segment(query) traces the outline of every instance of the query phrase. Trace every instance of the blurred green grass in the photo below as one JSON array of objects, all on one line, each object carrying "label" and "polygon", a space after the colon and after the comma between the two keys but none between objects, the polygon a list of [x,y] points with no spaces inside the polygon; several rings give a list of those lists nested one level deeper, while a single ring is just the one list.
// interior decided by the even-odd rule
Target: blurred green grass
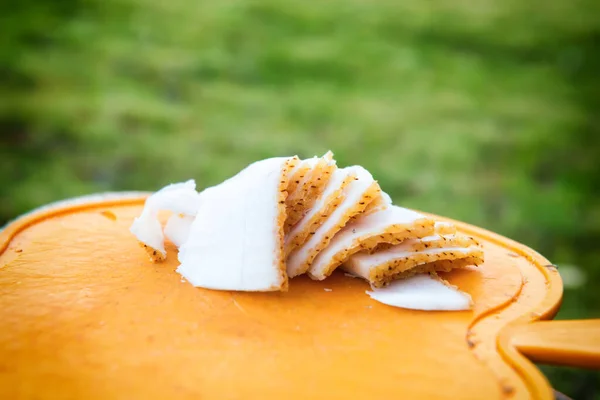
[{"label": "blurred green grass", "polygon": [[[200,187],[216,184],[258,158],[290,154],[310,156],[333,149],[340,165],[360,164],[369,169],[398,204],[461,219],[494,230],[531,246],[559,265],[577,266],[587,277],[581,287],[567,288],[560,318],[600,317],[600,192],[600,117],[600,4],[591,0],[446,2],[442,1],[363,1],[289,2],[281,0],[240,1],[72,0],[53,2],[11,0],[0,6],[0,201],[0,223],[34,207],[64,197],[105,190],[154,190],[169,182],[195,177]],[[545,370],[557,388],[578,399],[600,398],[598,374],[549,368]]]}]

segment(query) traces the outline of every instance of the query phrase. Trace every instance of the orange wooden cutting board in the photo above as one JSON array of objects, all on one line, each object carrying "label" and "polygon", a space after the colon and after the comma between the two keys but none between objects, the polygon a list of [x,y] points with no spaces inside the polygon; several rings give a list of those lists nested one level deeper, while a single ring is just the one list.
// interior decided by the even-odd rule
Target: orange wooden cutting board
[{"label": "orange wooden cutting board", "polygon": [[[544,377],[515,349],[516,340],[534,356],[548,352],[535,350],[536,336],[531,330],[518,335],[532,321],[551,318],[558,309],[563,289],[557,270],[545,259],[526,247],[482,229],[457,222],[460,230],[477,238],[484,246],[486,261],[481,267],[445,274],[445,279],[472,295],[475,305],[471,312],[428,312],[399,309],[380,304],[366,295],[367,282],[338,273],[322,282],[303,277],[291,280],[289,293],[249,293],[214,291],[193,287],[177,274],[177,250],[168,242],[168,260],[154,265],[127,228],[141,211],[145,195],[135,195],[118,199],[93,199],[53,206],[18,219],[0,232],[0,399],[316,399],[456,399],[551,398],[551,389]],[[596,357],[586,347],[578,360],[587,357],[594,366]]]}]

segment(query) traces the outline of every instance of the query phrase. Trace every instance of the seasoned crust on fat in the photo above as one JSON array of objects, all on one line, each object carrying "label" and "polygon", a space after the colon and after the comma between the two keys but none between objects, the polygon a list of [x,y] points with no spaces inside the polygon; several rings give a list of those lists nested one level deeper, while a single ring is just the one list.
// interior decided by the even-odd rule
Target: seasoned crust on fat
[{"label": "seasoned crust on fat", "polygon": [[474,246],[479,246],[479,243],[472,237],[460,234],[456,235],[455,234],[443,236],[443,235],[436,234],[434,235],[417,238],[411,238],[407,240],[401,241],[393,245],[386,248],[377,247],[376,251],[392,250],[397,252],[402,251],[422,252],[428,249],[453,248],[468,248]]},{"label": "seasoned crust on fat", "polygon": [[279,250],[278,268],[282,282],[281,287],[272,289],[278,289],[285,292],[289,287],[289,281],[286,268],[284,250],[284,227],[287,215],[286,199],[288,195],[287,189],[289,184],[290,172],[296,166],[299,161],[297,157],[292,157],[285,162],[281,172],[280,179],[278,199],[278,208],[277,227],[278,229],[276,233]]},{"label": "seasoned crust on fat", "polygon": [[[348,263],[344,264],[344,269],[353,274],[361,277],[367,280],[375,287],[381,287],[394,280],[413,275],[414,273],[427,272],[430,270],[441,271],[446,271],[455,268],[459,268],[468,265],[480,265],[483,261],[483,250],[477,247],[459,248],[438,249],[439,251],[433,251],[416,252],[403,256],[392,258],[388,260],[366,268],[359,265],[360,261],[351,258]],[[415,268],[424,265],[431,265],[428,267],[421,267],[413,271]],[[430,268],[428,271],[422,268]]]},{"label": "seasoned crust on fat", "polygon": [[155,249],[148,245],[140,241],[138,241],[139,245],[144,249],[150,258],[151,261],[155,263],[161,262],[165,260],[166,258],[166,254],[164,254],[159,250]]},{"label": "seasoned crust on fat", "polygon": [[297,160],[292,168],[290,169],[288,177],[288,182],[287,189],[288,193],[293,193],[296,189],[299,184],[304,178],[306,174],[311,168],[309,164],[300,160]]},{"label": "seasoned crust on fat", "polygon": [[[466,247],[479,244],[471,237],[460,235],[455,235],[457,231],[456,225],[446,222],[435,221],[433,235],[417,242],[413,241],[403,243],[406,245],[413,243],[416,249],[437,248],[454,243],[457,243],[457,247],[461,246]],[[374,252],[387,250],[401,243],[400,241],[393,242],[389,241],[383,241],[370,252]]]},{"label": "seasoned crust on fat", "polygon": [[406,225],[405,230],[393,231],[400,227],[397,225],[389,227],[391,231],[385,231],[380,234],[365,238],[358,238],[352,245],[337,253],[330,258],[323,270],[318,273],[309,270],[310,277],[317,280],[322,280],[331,275],[335,270],[338,267],[354,254],[363,251],[369,252],[376,248],[380,243],[393,244],[400,243],[408,239],[426,235],[431,231],[427,225],[428,221],[425,219],[414,225]]},{"label": "seasoned crust on fat", "polygon": [[[302,218],[314,205],[320,198],[333,173],[338,167],[334,164],[322,162],[324,163],[318,166],[314,171],[312,175],[310,184],[306,187],[306,191],[304,204],[300,212],[300,218]],[[299,221],[295,221],[296,224]]]},{"label": "seasoned crust on fat", "polygon": [[337,168],[331,158],[331,154],[329,152],[321,158],[305,160],[302,162],[305,166],[301,166],[296,178],[295,177],[292,186],[288,188],[289,195],[286,201],[288,215],[285,226],[285,233],[289,232],[303,217],[312,207],[320,197],[332,174]]},{"label": "seasoned crust on fat", "polygon": [[[372,252],[361,252],[350,257],[343,267],[346,271],[370,281],[376,287],[388,283],[392,280],[401,278],[407,274],[409,270],[419,265],[439,262],[440,267],[458,266],[457,260],[468,259],[474,266],[483,262],[483,251],[475,239],[465,235],[455,234],[445,236],[436,234],[420,238],[407,240],[395,245],[383,249],[379,246]],[[440,231],[440,224],[436,222],[434,230]]]},{"label": "seasoned crust on fat", "polygon": [[384,209],[388,207],[389,205],[381,195],[379,195],[373,200],[365,210],[363,214],[365,216],[366,216]]},{"label": "seasoned crust on fat", "polygon": [[[327,246],[334,235],[345,226],[352,216],[362,213],[375,196],[379,193],[381,189],[376,181],[372,181],[369,185],[357,198],[346,196],[343,203],[338,207],[330,217],[326,224],[322,225],[303,246],[299,248],[288,257],[288,276],[293,277],[306,273],[317,254]],[[347,189],[349,191],[352,187],[352,181]],[[335,222],[330,218],[336,218]],[[355,178],[356,182],[360,178]],[[336,212],[341,213],[336,216]]]},{"label": "seasoned crust on fat", "polygon": [[452,223],[444,221],[436,221],[435,224],[435,233],[439,235],[453,235],[457,233],[457,228],[455,227],[457,226]]},{"label": "seasoned crust on fat", "polygon": [[311,234],[315,232],[341,203],[344,199],[343,192],[346,187],[354,180],[354,176],[345,174],[343,170],[336,170],[327,185],[321,197],[314,206],[291,230],[286,237],[285,252],[286,256],[305,243]]},{"label": "seasoned crust on fat", "polygon": [[477,266],[483,263],[483,256],[479,254],[459,259],[449,260],[440,260],[417,265],[407,270],[396,272],[395,274],[387,275],[384,270],[378,273],[379,277],[375,276],[368,281],[375,287],[384,287],[396,280],[407,278],[414,275],[422,273],[448,272],[455,269],[463,269],[472,266]]},{"label": "seasoned crust on fat", "polygon": [[[323,250],[315,259],[308,272],[311,278],[318,280],[326,279],[340,265],[354,254],[362,251],[369,252],[376,248],[379,244],[384,243],[394,244],[403,242],[408,239],[421,238],[431,234],[434,228],[434,221],[428,218],[406,210],[410,217],[415,219],[409,222],[405,216],[395,216],[394,211],[403,209],[396,207],[396,209],[384,210],[370,217],[362,217],[358,220],[348,225],[334,237],[329,247]],[[391,222],[383,224],[382,219],[388,220]],[[392,223],[394,220],[403,222]]]}]

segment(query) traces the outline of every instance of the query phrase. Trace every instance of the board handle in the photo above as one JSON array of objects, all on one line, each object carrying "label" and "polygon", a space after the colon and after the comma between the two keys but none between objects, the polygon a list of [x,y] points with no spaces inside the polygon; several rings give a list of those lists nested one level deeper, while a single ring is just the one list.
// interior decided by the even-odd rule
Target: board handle
[{"label": "board handle", "polygon": [[540,321],[520,326],[512,332],[511,343],[517,350],[532,361],[538,363],[576,367],[583,368],[600,369],[600,319],[591,319],[589,320],[574,320]]}]

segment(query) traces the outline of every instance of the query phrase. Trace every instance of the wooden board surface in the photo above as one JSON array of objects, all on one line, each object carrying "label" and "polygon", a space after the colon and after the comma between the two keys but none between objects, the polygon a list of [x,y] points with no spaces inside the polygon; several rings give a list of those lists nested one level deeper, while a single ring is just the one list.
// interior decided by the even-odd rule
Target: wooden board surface
[{"label": "wooden board surface", "polygon": [[171,398],[234,399],[244,398],[411,399],[456,399],[551,398],[552,391],[541,374],[520,355],[511,353],[509,346],[497,347],[502,331],[513,325],[554,316],[563,290],[557,273],[543,257],[520,245],[486,231],[458,222],[461,231],[476,236],[483,244],[486,256],[485,265],[444,275],[452,283],[473,296],[475,310],[463,312],[423,312],[394,308],[373,301],[365,293],[369,288],[366,282],[337,273],[325,281],[313,281],[304,277],[291,280],[289,293],[232,293],[194,288],[177,274],[176,250],[169,244],[167,262],[153,265],[128,230],[133,218],[141,212],[142,197],[121,201],[97,201],[34,213],[8,226],[0,236],[0,398],[25,398],[148,399]]}]

